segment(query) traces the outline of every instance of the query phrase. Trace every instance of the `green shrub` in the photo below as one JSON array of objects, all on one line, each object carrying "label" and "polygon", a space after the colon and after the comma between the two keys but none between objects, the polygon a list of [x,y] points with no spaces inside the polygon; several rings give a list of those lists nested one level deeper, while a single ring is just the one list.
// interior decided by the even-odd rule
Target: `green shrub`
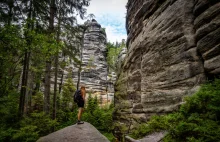
[{"label": "green shrub", "polygon": [[111,142],[115,142],[115,138],[113,134],[111,133],[101,133]]},{"label": "green shrub", "polygon": [[7,95],[9,96],[4,96],[0,97],[0,127],[0,141],[11,141],[12,136],[13,136],[16,131],[16,128],[19,126],[17,114],[18,114],[18,105],[17,103],[19,99],[19,94],[13,90],[11,90],[11,92]]},{"label": "green shrub", "polygon": [[35,142],[39,137],[38,131],[37,130],[37,126],[30,125],[26,125],[28,126],[23,127],[19,130],[16,131],[15,135],[13,135],[12,140],[12,141],[19,142],[17,141],[28,142]]},{"label": "green shrub", "polygon": [[142,124],[132,131],[131,136],[135,138],[140,138],[145,136],[150,133],[157,131],[166,130],[169,132],[164,139],[165,142],[187,142],[185,141],[194,142],[207,142],[220,141],[220,104],[220,80],[215,80],[214,82],[203,85],[199,91],[193,95],[186,98],[186,103],[181,106],[179,112],[161,116],[153,116],[147,124]]},{"label": "green shrub", "polygon": [[11,138],[14,134],[15,133],[16,133],[15,129],[14,129],[10,127],[8,128],[2,125],[1,124],[0,133],[0,142],[6,142],[7,140],[7,142],[11,140]]},{"label": "green shrub", "polygon": [[50,133],[51,132],[51,128],[56,127],[54,126],[58,125],[58,124],[56,120],[52,120],[49,115],[44,115],[46,114],[42,112],[40,113],[32,113],[29,117],[25,117],[20,123],[21,125],[21,129],[20,129],[21,131],[23,127],[24,128],[30,125],[31,126],[36,126],[36,131],[38,132],[39,136],[43,136]]},{"label": "green shrub", "polygon": [[82,116],[82,120],[88,122],[98,129],[101,133],[106,134],[110,141],[112,141],[112,139],[113,135],[111,133],[113,129],[113,121],[112,117],[113,109],[114,109],[111,104],[108,108],[107,106],[102,108],[101,109],[98,105],[97,97],[93,98],[89,94],[87,106],[85,110],[85,111]]}]

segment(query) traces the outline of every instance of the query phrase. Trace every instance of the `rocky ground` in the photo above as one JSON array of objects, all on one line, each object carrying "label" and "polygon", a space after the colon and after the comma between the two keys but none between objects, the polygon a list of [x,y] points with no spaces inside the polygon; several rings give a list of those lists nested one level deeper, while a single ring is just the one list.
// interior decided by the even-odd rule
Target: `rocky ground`
[{"label": "rocky ground", "polygon": [[95,127],[90,124],[86,122],[83,124],[77,125],[77,124],[70,126],[55,132],[48,135],[40,138],[37,142],[109,142],[109,140],[98,131]]}]

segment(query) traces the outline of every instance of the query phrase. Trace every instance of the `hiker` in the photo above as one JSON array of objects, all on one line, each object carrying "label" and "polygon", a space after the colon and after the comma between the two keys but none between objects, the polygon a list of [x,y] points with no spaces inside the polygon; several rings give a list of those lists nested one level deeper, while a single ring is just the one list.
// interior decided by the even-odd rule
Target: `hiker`
[{"label": "hiker", "polygon": [[78,112],[78,119],[77,124],[82,124],[85,122],[81,121],[81,117],[84,109],[85,97],[86,93],[85,90],[85,86],[83,85],[82,84],[80,90],[77,90],[74,96],[74,100],[77,104],[79,109]]}]

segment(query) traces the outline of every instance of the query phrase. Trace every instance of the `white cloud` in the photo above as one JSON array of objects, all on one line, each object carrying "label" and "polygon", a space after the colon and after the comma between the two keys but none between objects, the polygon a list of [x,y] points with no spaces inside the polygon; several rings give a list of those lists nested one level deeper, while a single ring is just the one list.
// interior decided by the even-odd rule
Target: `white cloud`
[{"label": "white cloud", "polygon": [[127,37],[125,26],[126,8],[125,8],[127,1],[128,0],[91,0],[90,5],[87,9],[87,14],[93,13],[95,16],[95,18],[100,25],[104,28],[106,28],[107,37],[108,41],[114,42],[119,41],[123,40],[121,39],[126,39]]},{"label": "white cloud", "polygon": [[125,6],[127,2],[127,0],[91,0],[90,5],[88,8],[88,13],[100,14],[100,12],[107,13],[116,13],[125,14],[126,10]]},{"label": "white cloud", "polygon": [[114,42],[119,41],[119,43],[122,39],[126,39],[127,37],[126,33],[122,32],[121,33],[117,31],[118,30],[114,27],[112,26],[106,26],[105,29],[106,27],[107,39],[109,41]]}]

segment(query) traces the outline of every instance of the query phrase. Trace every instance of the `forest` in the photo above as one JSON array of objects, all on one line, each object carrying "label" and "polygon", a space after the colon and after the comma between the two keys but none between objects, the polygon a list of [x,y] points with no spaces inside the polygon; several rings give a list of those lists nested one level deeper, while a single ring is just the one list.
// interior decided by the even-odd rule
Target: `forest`
[{"label": "forest", "polygon": [[[79,60],[80,50],[82,46],[83,37],[86,27],[77,23],[77,16],[84,20],[93,18],[94,14],[87,14],[86,9],[89,5],[90,0],[80,0],[74,1],[68,0],[64,1],[60,0],[52,0],[48,1],[40,0],[2,0],[0,3],[0,81],[0,116],[0,141],[35,141],[40,137],[75,123],[77,114],[77,107],[73,100],[72,96],[78,87],[78,82],[71,79],[71,70],[69,73],[67,82],[57,83],[58,75],[63,76],[59,69],[65,68],[68,64],[72,63],[79,68],[81,67],[81,61]],[[112,134],[112,120],[113,104],[108,107],[99,107],[97,98],[91,96],[90,93],[83,120],[92,124],[111,140],[114,138]],[[107,60],[113,70],[115,65],[116,57],[119,53],[119,48],[114,44],[109,42],[107,46],[108,47]],[[54,81],[51,82],[51,76],[54,76]],[[59,60],[61,56],[63,60]]]},{"label": "forest", "polygon": [[[41,137],[76,123],[77,119],[77,106],[73,101],[73,94],[79,88],[80,80],[73,80],[73,74],[72,70],[68,70],[66,82],[64,76],[63,70],[71,64],[80,71],[75,75],[80,75],[82,64],[80,58],[84,40],[84,35],[86,31],[86,24],[82,25],[77,21],[78,17],[84,20],[90,20],[94,18],[94,14],[88,14],[87,9],[90,4],[90,0],[52,0],[48,1],[40,0],[0,0],[0,117],[0,142],[34,142]],[[115,103],[100,107],[100,98],[93,96],[89,91],[85,111],[81,119],[91,124],[112,142],[119,140],[125,141],[125,135],[135,139],[140,139],[155,132],[167,132],[162,141],[169,142],[216,142],[220,140],[220,108],[219,104],[220,100],[220,84],[219,75],[209,80],[208,77],[200,84],[195,83],[200,87],[194,94],[187,95],[181,99],[181,106],[173,112],[161,113],[153,112],[148,121],[134,116],[140,112],[133,113],[135,103],[127,99],[129,96],[129,86],[132,89],[144,87],[147,84],[141,84],[139,80],[146,83],[140,75],[136,76],[140,68],[145,69],[142,75],[149,74],[149,72],[158,73],[154,70],[157,66],[157,61],[151,69],[149,63],[154,64],[154,60],[151,60],[151,56],[143,56],[139,49],[144,49],[151,41],[145,43],[143,38],[135,41],[134,47],[126,47],[133,50],[125,61],[127,61],[122,68],[120,73],[117,62],[118,56],[125,46],[125,43],[117,43],[106,42],[106,55],[105,59],[107,62],[108,78],[113,79],[111,72],[115,72],[118,76],[118,80],[115,84]],[[139,91],[133,90],[130,93],[138,101],[137,109],[143,109],[141,97],[142,90]],[[176,78],[175,74],[164,72],[166,78],[158,78],[170,84],[170,78]],[[219,38],[215,38],[208,36],[208,40],[204,42],[207,47],[210,39],[213,48]],[[94,57],[92,55],[87,66],[89,69],[94,67],[93,63]],[[199,70],[203,75],[208,75],[207,71],[203,71],[203,65],[202,68],[195,68],[195,75]],[[187,54],[180,52],[174,56],[188,58]],[[218,46],[212,50],[213,55],[219,55]],[[167,38],[161,38],[162,36],[156,36],[159,40],[163,40],[168,44]],[[161,49],[159,45],[153,43],[152,49],[156,48]],[[123,73],[133,71],[132,75],[127,76]],[[134,22],[127,22],[135,24],[130,27],[138,28]],[[210,65],[216,65],[217,59]],[[120,130],[117,136],[114,130]],[[152,9],[155,9],[162,4],[160,3]],[[185,76],[180,69],[181,77]],[[92,75],[85,72],[86,77]],[[189,85],[184,89],[187,93]],[[132,3],[130,2],[126,8],[130,7]],[[136,20],[139,18],[132,18],[129,20]],[[139,32],[139,30],[131,30],[134,32]],[[164,33],[167,37],[172,35]],[[181,30],[171,29],[176,32]],[[105,32],[104,26],[101,32]],[[188,67],[194,71],[194,67]],[[177,29],[182,26],[176,25]],[[189,84],[182,82],[181,85]],[[134,123],[131,128],[130,122]],[[169,3],[165,6],[171,7]],[[167,52],[169,58],[171,53]],[[166,61],[168,67],[170,62]],[[175,85],[170,87],[176,89]],[[149,114],[143,113],[145,117]],[[130,78],[130,81],[123,81]],[[145,12],[145,10],[140,10],[140,12]],[[147,36],[149,32],[144,32]],[[180,33],[181,36],[186,33]],[[135,62],[136,59],[142,59]],[[170,68],[166,71],[172,71]],[[195,76],[193,72],[191,77]],[[165,89],[165,92],[171,88]]]}]

